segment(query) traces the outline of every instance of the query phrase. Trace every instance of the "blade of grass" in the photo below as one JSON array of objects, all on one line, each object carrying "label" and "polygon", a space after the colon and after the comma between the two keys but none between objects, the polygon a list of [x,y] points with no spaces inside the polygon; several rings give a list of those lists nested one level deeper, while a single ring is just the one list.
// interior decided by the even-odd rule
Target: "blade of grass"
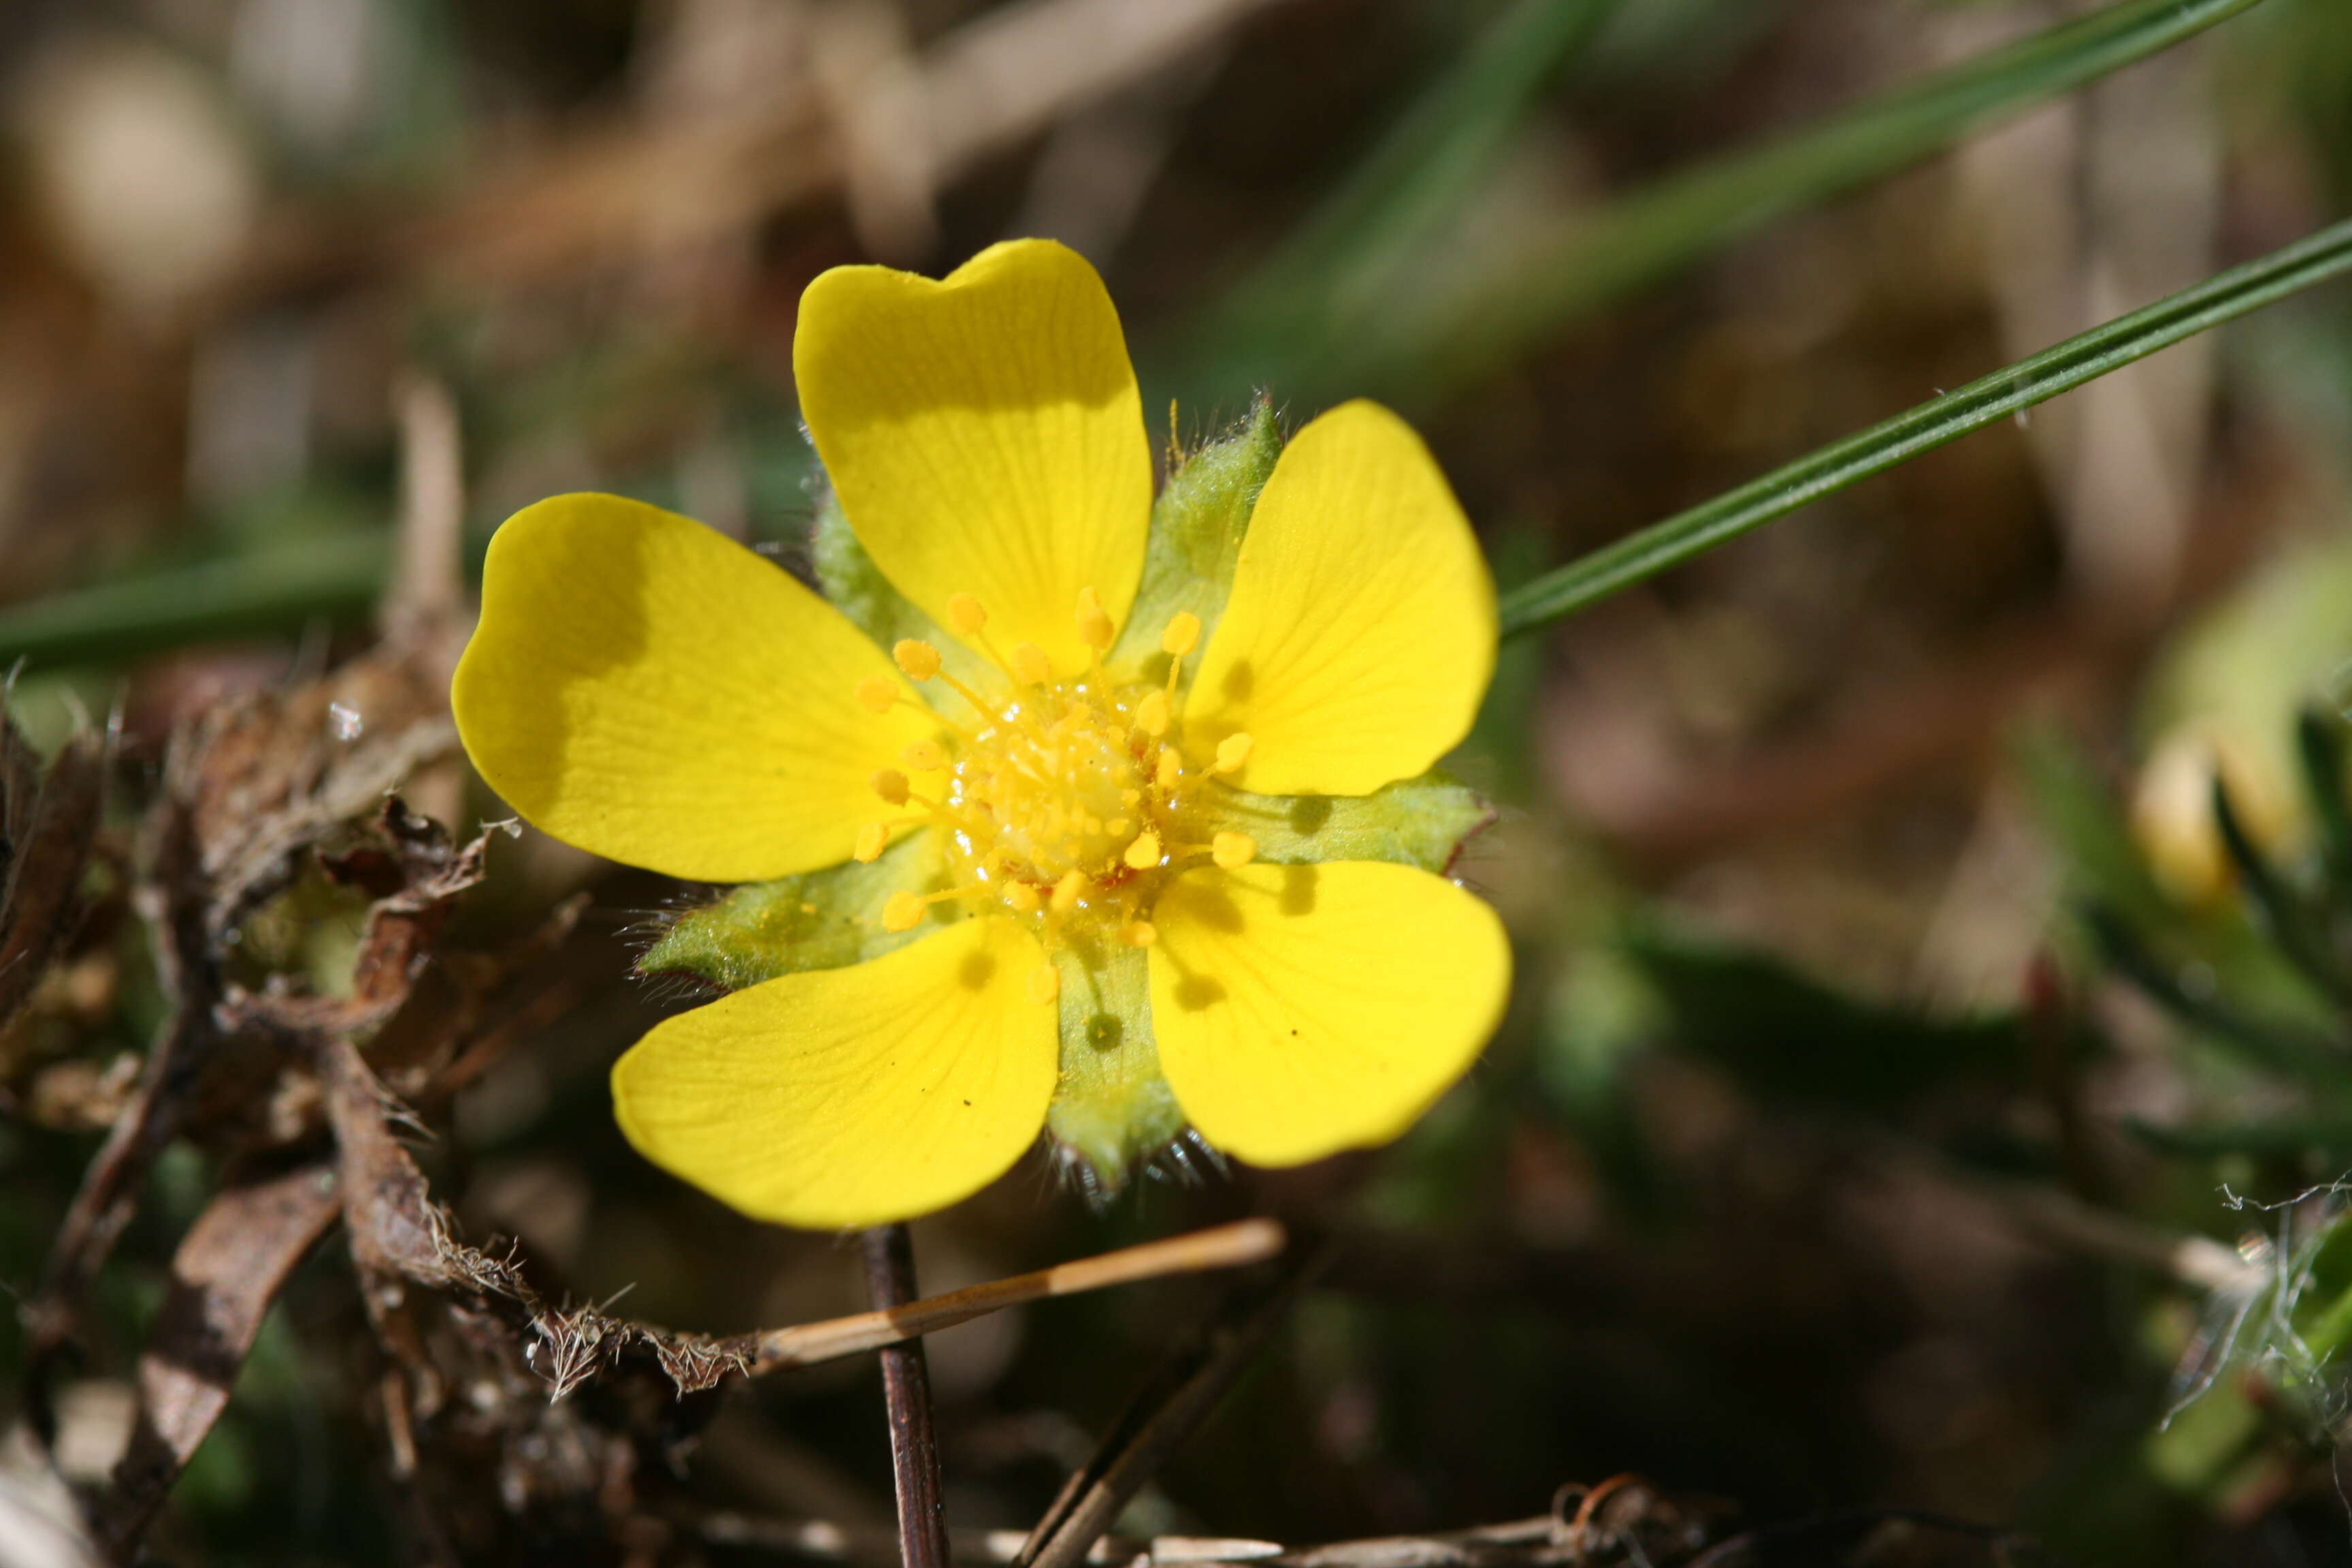
[{"label": "blade of grass", "polygon": [[2204,331],[2352,270],[2352,221],[2347,221],[2074,337],[1830,446],[1545,574],[1503,597],[1499,622],[1505,637],[1538,628],[1857,482]]},{"label": "blade of grass", "polygon": [[1313,337],[1384,281],[1399,253],[1438,229],[1461,205],[1517,131],[1544,85],[1615,10],[1621,0],[1518,0],[1481,31],[1418,95],[1332,191],[1271,255],[1222,299],[1203,331],[1210,335],[1203,357],[1211,363],[1229,359],[1274,336]]},{"label": "blade of grass", "polygon": [[2321,710],[2307,708],[2297,716],[2296,748],[2305,793],[2319,827],[2329,902],[2338,912],[2352,909],[2352,802],[2347,802],[2342,722]]},{"label": "blade of grass", "polygon": [[2258,925],[2299,973],[2340,1006],[2352,1002],[2352,986],[2330,950],[2326,933],[2315,926],[2311,911],[2254,844],[2218,770],[2211,784],[2210,807],[2219,835]]},{"label": "blade of grass", "polygon": [[2158,1007],[2218,1042],[2231,1047],[2254,1066],[2332,1089],[2343,1084],[2349,1063],[2340,1042],[2292,1023],[2253,1019],[2220,996],[2194,988],[2144,943],[2137,931],[2112,910],[2094,904],[2081,910],[2086,930],[2105,963]]},{"label": "blade of grass", "polygon": [[382,591],[392,559],[389,539],[379,534],[339,534],[234,558],[122,579],[0,610],[0,666],[22,660],[37,667],[85,662],[116,662],[199,640],[298,630],[312,618],[355,619],[372,611]]},{"label": "blade of grass", "polygon": [[1421,266],[1398,269],[1399,285],[1331,321],[1314,340],[1245,356],[1228,367],[1220,390],[1232,386],[1234,371],[1313,402],[1369,391],[1424,405],[1589,312],[1780,217],[1897,171],[1981,128],[2162,51],[2257,4],[2260,0],[2122,0],[1794,132],[1667,177],[1590,212],[1565,216],[1491,259],[1491,249],[1431,248]]}]

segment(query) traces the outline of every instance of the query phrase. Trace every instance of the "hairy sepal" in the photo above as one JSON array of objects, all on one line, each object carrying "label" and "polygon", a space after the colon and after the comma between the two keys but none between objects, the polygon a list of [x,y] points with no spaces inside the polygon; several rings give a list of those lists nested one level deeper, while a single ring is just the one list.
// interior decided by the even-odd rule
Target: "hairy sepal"
[{"label": "hairy sepal", "polygon": [[1255,842],[1257,859],[1278,864],[1308,864],[1337,861],[1381,861],[1410,865],[1442,875],[1450,868],[1465,841],[1493,821],[1493,808],[1472,790],[1438,770],[1358,796],[1268,796],[1224,787],[1207,789],[1196,807],[1202,837],[1226,831],[1244,833]]},{"label": "hairy sepal", "polygon": [[[848,966],[880,956],[938,929],[930,919],[902,933],[887,931],[878,916],[891,892],[923,891],[944,885],[945,873],[932,834],[921,831],[900,840],[870,864],[850,862],[772,881],[738,886],[709,903],[679,914],[635,965],[640,975],[689,974],[732,992],[791,973]],[[947,905],[939,918],[956,919],[955,906]]]},{"label": "hairy sepal", "polygon": [[1097,1204],[1118,1194],[1137,1168],[1183,1132],[1185,1118],[1160,1071],[1150,1004],[1148,958],[1145,951],[1113,941],[1066,942],[1054,955],[1060,975],[1060,1083],[1047,1115],[1047,1129],[1065,1156],[1080,1167],[1080,1184]]},{"label": "hairy sepal", "polygon": [[1205,646],[1226,601],[1241,544],[1253,510],[1284,446],[1280,426],[1270,400],[1259,397],[1248,416],[1223,437],[1199,447],[1171,472],[1154,504],[1141,582],[1120,637],[1108,658],[1113,670],[1130,669],[1151,680],[1163,678],[1168,658],[1159,643],[1168,623],[1177,613],[1188,611],[1202,618],[1201,646]]}]

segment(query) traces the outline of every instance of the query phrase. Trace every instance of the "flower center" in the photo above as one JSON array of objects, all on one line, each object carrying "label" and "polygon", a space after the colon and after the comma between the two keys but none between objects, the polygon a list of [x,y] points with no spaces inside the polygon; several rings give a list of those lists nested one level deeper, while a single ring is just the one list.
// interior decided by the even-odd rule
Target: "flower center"
[{"label": "flower center", "polygon": [[957,821],[958,847],[981,876],[1017,877],[1048,889],[1073,871],[1107,884],[1131,869],[1129,853],[1156,848],[1171,801],[1156,777],[1157,758],[1165,748],[1134,723],[1131,704],[1081,688],[1048,688],[973,737],[951,764],[945,805]]},{"label": "flower center", "polygon": [[[978,718],[971,729],[941,718],[946,735],[906,747],[898,768],[877,773],[873,785],[882,801],[917,815],[869,823],[858,836],[857,860],[878,858],[898,828],[929,825],[943,829],[955,886],[930,895],[894,892],[880,913],[886,930],[911,931],[933,903],[966,900],[1035,922],[1050,952],[1064,937],[1080,933],[1145,947],[1157,939],[1147,916],[1168,874],[1205,861],[1234,868],[1255,858],[1255,845],[1243,833],[1216,833],[1206,844],[1184,842],[1185,804],[1210,776],[1243,766],[1252,745],[1245,733],[1228,737],[1211,756],[1187,757],[1172,707],[1185,659],[1199,640],[1201,622],[1188,611],[1171,617],[1160,644],[1171,661],[1166,681],[1113,683],[1102,666],[1116,630],[1092,588],[1079,594],[1075,620],[1090,654],[1087,671],[1075,679],[1057,679],[1043,649],[1024,642],[1003,656],[986,635],[987,611],[969,595],[954,595],[948,609],[954,628],[982,649],[1009,681],[1009,696],[992,700],[946,671],[937,647],[909,638],[895,645],[894,661],[915,682],[940,681],[961,695]],[[860,684],[859,700],[880,713],[905,700],[892,683],[877,678]],[[1031,980],[1031,994],[1043,1004],[1058,994],[1058,973],[1050,962]],[[908,774],[944,779],[933,795],[919,790]]]}]

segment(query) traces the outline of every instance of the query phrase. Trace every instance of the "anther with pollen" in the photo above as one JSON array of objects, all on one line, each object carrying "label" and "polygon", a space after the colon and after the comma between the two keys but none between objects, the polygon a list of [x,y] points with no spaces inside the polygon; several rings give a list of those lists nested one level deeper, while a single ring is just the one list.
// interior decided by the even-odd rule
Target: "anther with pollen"
[{"label": "anther with pollen", "polygon": [[1096,590],[1090,586],[1080,590],[1075,618],[1079,639],[1097,655],[1108,650],[1116,638],[1116,626],[1103,605]]},{"label": "anther with pollen", "polygon": [[1246,763],[1254,748],[1254,740],[1245,732],[1237,732],[1227,737],[1217,745],[1213,771],[1222,773],[1236,772]]},{"label": "anther with pollen", "polygon": [[1250,836],[1237,832],[1223,831],[1213,836],[1212,858],[1218,867],[1229,870],[1238,869],[1252,863],[1256,856],[1256,845]]},{"label": "anther with pollen", "polygon": [[942,658],[935,647],[919,639],[899,639],[893,647],[893,661],[910,679],[919,682],[929,679],[939,672]]},{"label": "anther with pollen", "polygon": [[1034,643],[1023,642],[1014,646],[1011,657],[1012,671],[1017,680],[1028,686],[1043,686],[1051,681],[1053,673],[1050,660],[1043,649]]}]

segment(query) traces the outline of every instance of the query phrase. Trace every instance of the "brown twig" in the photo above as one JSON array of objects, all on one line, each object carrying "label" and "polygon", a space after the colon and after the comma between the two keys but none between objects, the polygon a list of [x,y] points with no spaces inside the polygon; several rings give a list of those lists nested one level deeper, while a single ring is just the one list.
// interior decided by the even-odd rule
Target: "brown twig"
[{"label": "brown twig", "polygon": [[1272,1334],[1307,1284],[1328,1265],[1335,1249],[1327,1244],[1286,1270],[1270,1285],[1236,1292],[1202,1331],[1180,1351],[1115,1420],[1088,1462],[1075,1474],[1033,1531],[1017,1561],[1024,1568],[1076,1568],[1117,1520],[1121,1511],[1208,1415]]},{"label": "brown twig", "polygon": [[[919,1339],[883,1348],[881,1364],[890,1436],[902,1568],[948,1568],[950,1559],[942,1506],[940,1475],[924,1351]],[[915,1298],[915,1278],[909,1235],[903,1223],[869,1229],[863,1237],[869,1296],[881,1314],[907,1305]]]},{"label": "brown twig", "polygon": [[221,983],[205,919],[211,883],[202,875],[194,814],[184,797],[172,795],[159,805],[149,826],[148,876],[137,900],[154,934],[155,959],[163,991],[172,999],[173,1013],[150,1052],[136,1088],[90,1163],[52,1239],[39,1289],[26,1309],[25,1385],[27,1407],[37,1429],[47,1435],[50,1420],[47,1393],[58,1358],[78,1332],[82,1299],[132,1215],[154,1160],[177,1130],[183,1104],[220,1032],[214,1015]]},{"label": "brown twig", "polygon": [[[1712,1500],[1682,1500],[1661,1495],[1634,1477],[1614,1478],[1581,1527],[1553,1513],[1465,1529],[1294,1546],[1262,1540],[1171,1535],[1145,1539],[1104,1535],[1086,1554],[1086,1563],[1142,1568],[1600,1568],[1601,1564],[1685,1563],[1714,1539],[1727,1507]],[[775,1520],[721,1510],[698,1517],[694,1531],[712,1543],[762,1549],[819,1561],[887,1562],[896,1539],[868,1527],[813,1520]],[[957,1562],[972,1564],[1018,1563],[1024,1539],[1015,1531],[958,1531],[950,1533]],[[1567,1488],[1565,1493],[1589,1496],[1581,1488]]]}]

